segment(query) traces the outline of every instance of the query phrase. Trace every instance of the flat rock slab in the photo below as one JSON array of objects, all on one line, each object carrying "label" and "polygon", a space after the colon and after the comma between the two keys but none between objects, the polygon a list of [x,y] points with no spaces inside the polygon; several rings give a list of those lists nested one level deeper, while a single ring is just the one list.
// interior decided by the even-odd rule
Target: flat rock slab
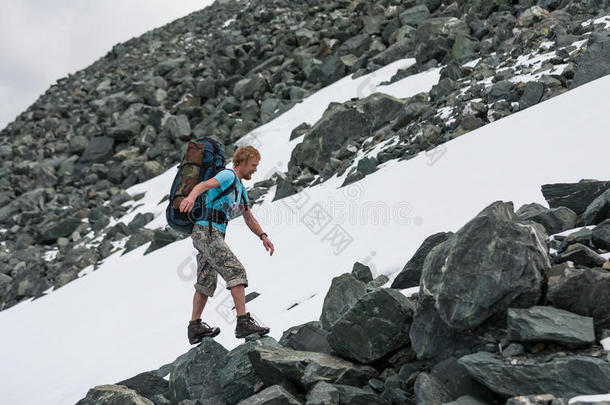
[{"label": "flat rock slab", "polygon": [[570,398],[577,395],[593,394],[610,391],[610,363],[605,359],[583,356],[569,356],[557,358],[544,363],[516,365],[506,364],[502,358],[487,352],[480,352],[459,358],[459,363],[463,365],[471,376],[494,392],[507,398],[523,395],[534,395],[543,392],[559,398]]},{"label": "flat rock slab", "polygon": [[508,337],[511,341],[530,342],[543,342],[556,343],[571,346],[583,346],[595,343],[595,336],[593,318],[578,315],[564,310],[546,306],[535,306],[527,309],[509,308],[507,321]]},{"label": "flat rock slab", "polygon": [[248,353],[250,360],[255,371],[267,387],[276,384],[284,385],[286,383],[294,385],[302,389],[309,389],[319,381],[360,386],[365,385],[369,379],[377,376],[377,372],[372,367],[357,365],[337,357],[323,353],[300,351],[280,347],[258,346]]}]

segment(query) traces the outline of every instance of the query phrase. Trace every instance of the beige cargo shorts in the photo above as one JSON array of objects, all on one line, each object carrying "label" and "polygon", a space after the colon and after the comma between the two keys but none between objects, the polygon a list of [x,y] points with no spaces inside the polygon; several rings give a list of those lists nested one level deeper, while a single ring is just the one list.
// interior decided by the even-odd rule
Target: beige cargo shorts
[{"label": "beige cargo shorts", "polygon": [[198,252],[197,257],[197,281],[194,285],[195,289],[208,297],[212,297],[216,289],[217,279],[218,272],[225,281],[227,290],[240,284],[247,287],[248,283],[245,269],[226,243],[224,239],[224,234],[213,226],[211,236],[208,227],[195,223],[193,229],[191,236],[194,246]]}]

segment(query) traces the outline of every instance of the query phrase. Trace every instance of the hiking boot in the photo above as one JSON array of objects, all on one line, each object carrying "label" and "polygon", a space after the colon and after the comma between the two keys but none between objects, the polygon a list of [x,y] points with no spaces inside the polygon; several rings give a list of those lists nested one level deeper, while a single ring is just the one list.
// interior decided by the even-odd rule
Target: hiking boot
[{"label": "hiking boot", "polygon": [[189,322],[188,329],[188,337],[190,344],[195,344],[200,342],[205,337],[215,337],[220,333],[220,329],[217,327],[211,327],[206,323],[201,321],[201,319],[197,319],[197,320]]},{"label": "hiking boot", "polygon": [[235,333],[236,338],[244,338],[251,334],[257,334],[260,336],[266,335],[271,330],[267,327],[261,327],[256,320],[252,318],[249,312],[244,315],[237,315],[237,323]]}]

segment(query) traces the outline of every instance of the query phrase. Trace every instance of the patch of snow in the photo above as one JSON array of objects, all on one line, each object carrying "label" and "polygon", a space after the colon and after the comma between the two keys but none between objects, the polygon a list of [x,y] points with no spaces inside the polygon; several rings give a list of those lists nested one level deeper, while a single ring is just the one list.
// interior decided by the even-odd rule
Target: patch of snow
[{"label": "patch of snow", "polygon": [[578,396],[573,398],[569,400],[569,404],[572,404],[577,402],[584,403],[599,403],[605,401],[610,401],[610,393],[608,394],[594,395]]},{"label": "patch of snow", "polygon": [[592,229],[596,226],[592,225],[587,225],[589,226],[578,227],[563,231],[549,236],[549,240],[554,240],[556,235],[557,236],[567,236],[583,229]]},{"label": "patch of snow", "polygon": [[443,107],[437,110],[437,113],[441,119],[445,120],[451,116],[451,112],[452,113],[454,108],[450,106],[446,106],[448,107]]},{"label": "patch of snow", "polygon": [[128,236],[116,241],[112,241],[110,242],[114,250],[115,249],[124,249],[126,242],[131,238]]},{"label": "patch of snow", "polygon": [[411,297],[417,295],[419,292],[420,287],[418,286],[416,287],[412,287],[405,289],[399,290],[401,293],[407,297]]},{"label": "patch of snow", "polygon": [[49,250],[44,253],[43,255],[43,259],[48,262],[54,261],[56,257],[59,252],[59,250],[57,249],[52,249],[54,250]]},{"label": "patch of snow", "polygon": [[54,289],[54,286],[52,286],[50,287],[44,291],[43,290],[43,294],[47,294],[51,293]]},{"label": "patch of snow", "polygon": [[591,19],[584,22],[580,25],[587,27],[586,26],[593,24],[594,26],[600,24],[604,24],[603,30],[604,29],[606,29],[610,27],[610,14],[605,16],[594,19]]},{"label": "patch of snow", "polygon": [[481,59],[482,58],[478,58],[461,65],[464,67],[470,67],[474,68],[478,63]]},{"label": "patch of snow", "polygon": [[235,18],[231,18],[231,19],[225,21],[222,25],[223,28],[226,28],[234,22],[237,20]]}]

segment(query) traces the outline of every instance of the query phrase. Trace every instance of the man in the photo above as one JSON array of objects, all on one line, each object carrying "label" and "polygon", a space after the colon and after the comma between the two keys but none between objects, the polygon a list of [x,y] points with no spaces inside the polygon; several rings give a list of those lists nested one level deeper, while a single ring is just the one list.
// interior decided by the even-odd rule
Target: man
[{"label": "man", "polygon": [[[227,222],[236,215],[238,206],[249,229],[260,238],[265,249],[272,255],[274,251],[274,246],[248,208],[247,192],[241,181],[243,179],[250,180],[260,161],[260,152],[252,146],[239,147],[233,157],[234,170],[224,168],[212,178],[196,185],[187,198],[181,201],[180,212],[190,212],[198,196],[203,192],[208,191],[205,202],[209,215],[206,219],[199,219],[194,225],[191,236],[194,246],[198,252],[197,257],[198,268],[194,294],[192,316],[188,326],[188,337],[191,344],[199,343],[203,337],[212,337],[220,333],[219,327],[211,327],[200,319],[208,298],[213,296],[216,287],[217,271],[223,278],[232,295],[237,315],[237,321],[235,333],[237,338],[244,338],[251,334],[266,335],[270,328],[261,327],[245,309],[245,288],[248,284],[245,269],[232,252],[224,240]],[[236,187],[226,194],[222,191],[231,188],[234,183]]]}]

